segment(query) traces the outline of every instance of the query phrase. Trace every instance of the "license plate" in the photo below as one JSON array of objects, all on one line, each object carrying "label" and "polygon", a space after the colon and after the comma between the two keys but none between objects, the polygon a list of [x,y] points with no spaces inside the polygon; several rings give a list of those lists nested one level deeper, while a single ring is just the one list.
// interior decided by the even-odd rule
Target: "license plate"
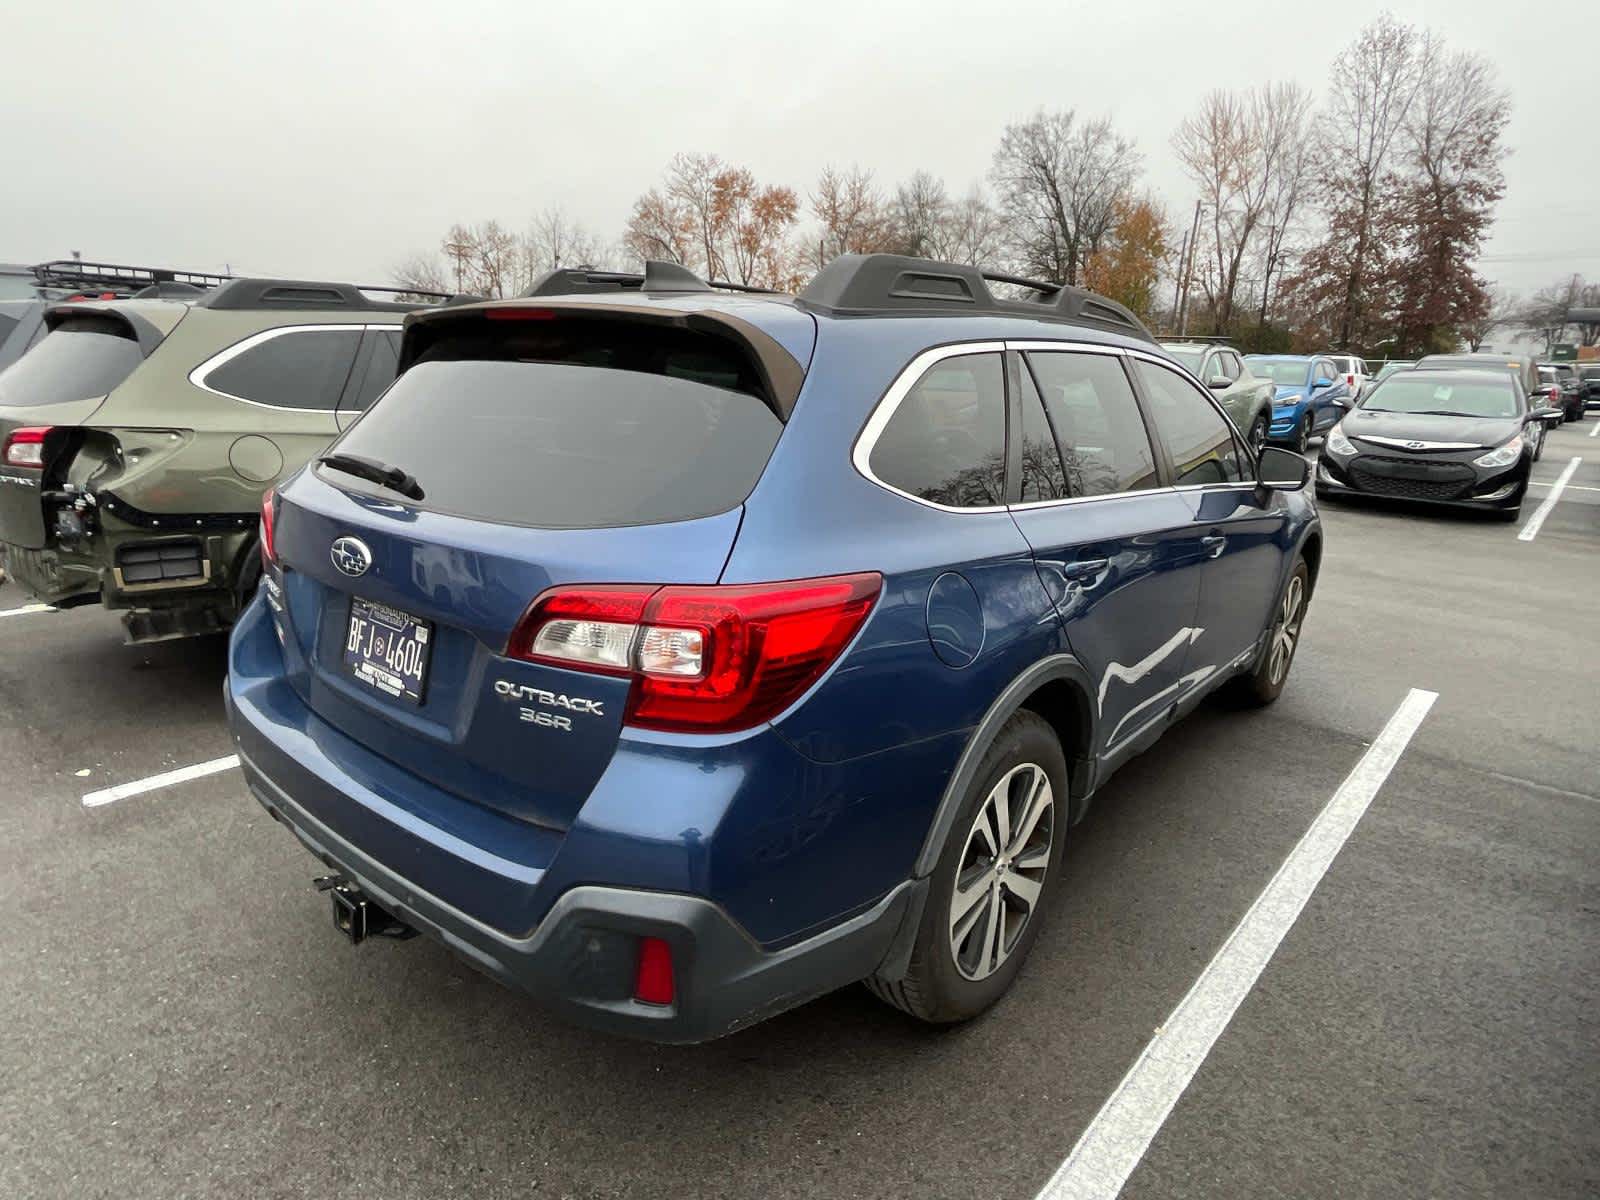
[{"label": "license plate", "polygon": [[344,652],[344,664],[354,678],[394,698],[420,705],[423,696],[432,632],[430,623],[396,609],[360,598],[352,598]]}]

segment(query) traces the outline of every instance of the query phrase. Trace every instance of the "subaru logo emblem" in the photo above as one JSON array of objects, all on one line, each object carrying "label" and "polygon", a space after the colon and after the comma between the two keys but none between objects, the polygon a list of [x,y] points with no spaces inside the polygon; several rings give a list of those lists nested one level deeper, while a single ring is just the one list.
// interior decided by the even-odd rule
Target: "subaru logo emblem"
[{"label": "subaru logo emblem", "polygon": [[330,554],[333,563],[339,571],[350,577],[358,577],[364,575],[372,565],[372,555],[368,546],[358,538],[347,536],[339,538],[332,543]]}]

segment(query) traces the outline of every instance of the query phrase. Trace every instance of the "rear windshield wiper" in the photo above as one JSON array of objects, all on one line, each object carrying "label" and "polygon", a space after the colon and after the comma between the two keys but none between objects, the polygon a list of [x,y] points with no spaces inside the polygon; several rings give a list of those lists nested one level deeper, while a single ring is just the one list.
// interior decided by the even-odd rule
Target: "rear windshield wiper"
[{"label": "rear windshield wiper", "polygon": [[424,492],[415,478],[401,469],[376,460],[349,454],[335,453],[319,457],[318,464],[373,482],[419,502],[424,498]]}]

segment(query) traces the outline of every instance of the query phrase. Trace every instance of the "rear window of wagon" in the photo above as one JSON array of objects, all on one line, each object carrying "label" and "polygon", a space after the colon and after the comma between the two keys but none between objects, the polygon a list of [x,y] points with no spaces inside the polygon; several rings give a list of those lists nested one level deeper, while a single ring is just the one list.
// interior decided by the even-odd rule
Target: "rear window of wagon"
[{"label": "rear window of wagon", "polygon": [[[681,330],[580,322],[552,323],[444,341],[408,370],[336,445],[339,452],[374,458],[413,474],[424,492],[423,509],[492,522],[550,528],[600,528],[681,521],[720,513],[740,505],[754,488],[783,429],[782,423],[763,399],[753,367],[736,348],[715,338]],[[324,468],[321,477],[340,488],[393,499],[383,488]]]}]

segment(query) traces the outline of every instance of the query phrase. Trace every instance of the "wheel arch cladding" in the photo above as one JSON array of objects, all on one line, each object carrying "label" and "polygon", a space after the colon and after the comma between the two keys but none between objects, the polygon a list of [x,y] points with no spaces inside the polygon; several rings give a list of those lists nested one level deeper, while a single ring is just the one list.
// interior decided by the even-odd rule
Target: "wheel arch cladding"
[{"label": "wheel arch cladding", "polygon": [[1043,718],[1057,732],[1068,765],[1070,798],[1069,824],[1084,809],[1088,753],[1093,744],[1094,716],[1090,678],[1080,663],[1070,654],[1055,654],[1031,664],[1004,688],[974,729],[946,785],[915,864],[913,876],[924,877],[933,872],[959,805],[987,750],[1011,716],[1025,707]]},{"label": "wheel arch cladding", "polygon": [[1315,593],[1322,555],[1323,543],[1321,532],[1314,528],[1306,537],[1302,544],[1301,552],[1307,564],[1308,572],[1308,593]]}]

